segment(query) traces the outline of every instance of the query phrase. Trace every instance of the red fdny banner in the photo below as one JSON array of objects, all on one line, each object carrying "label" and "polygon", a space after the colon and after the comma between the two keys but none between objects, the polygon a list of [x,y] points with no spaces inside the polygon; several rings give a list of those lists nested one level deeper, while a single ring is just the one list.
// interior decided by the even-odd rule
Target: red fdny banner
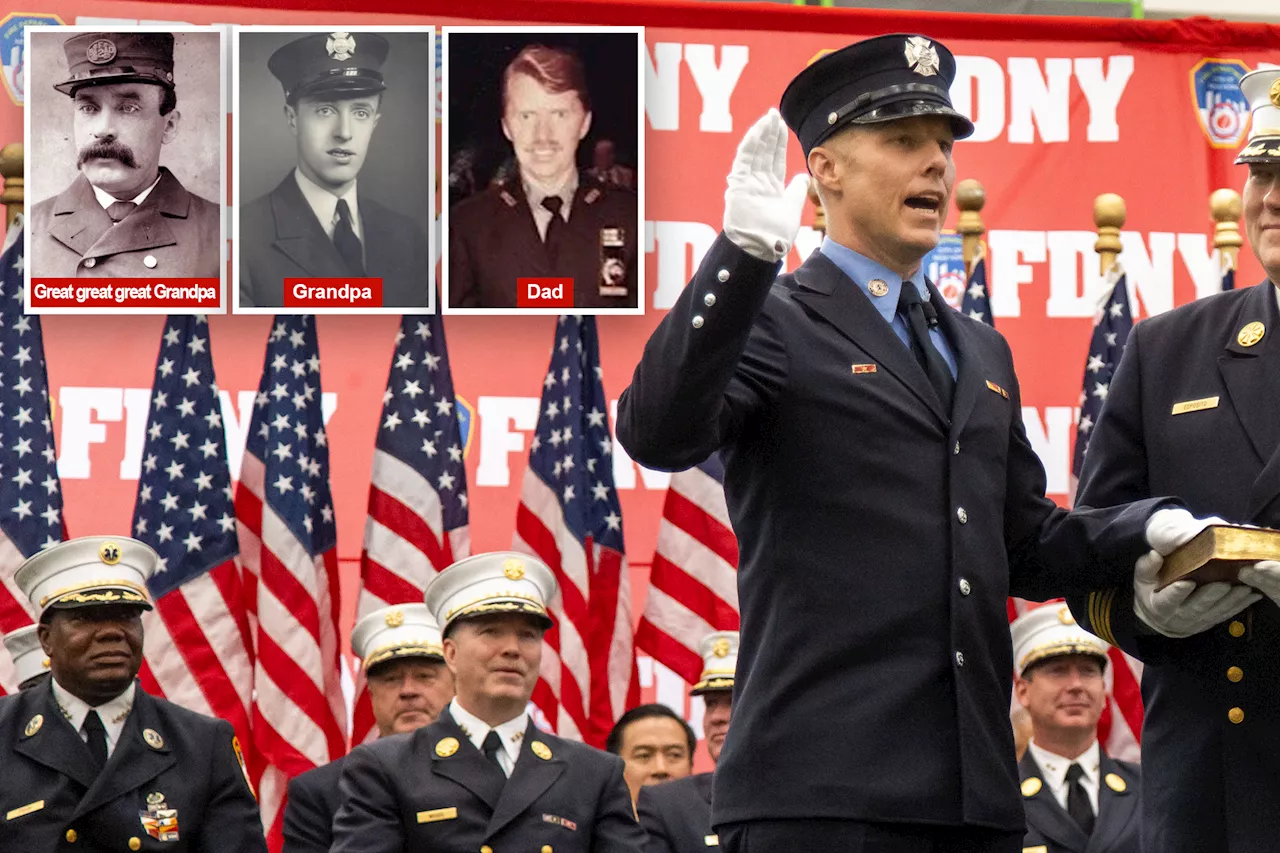
[{"label": "red fdny banner", "polygon": [[[1248,129],[1248,111],[1234,84],[1244,72],[1280,58],[1280,27],[1204,20],[1165,22],[1021,18],[786,7],[772,4],[600,2],[488,3],[486,20],[453,18],[457,5],[443,0],[375,2],[353,12],[338,0],[313,0],[304,11],[261,2],[200,5],[104,0],[41,0],[0,23],[5,92],[0,98],[0,143],[23,139],[21,98],[57,95],[24,91],[20,32],[13,22],[113,25],[148,23],[315,25],[540,23],[646,25],[646,127],[645,316],[599,318],[600,358],[610,407],[627,384],[649,333],[675,299],[720,229],[725,177],[742,132],[779,98],[789,79],[817,55],[870,35],[911,30],[945,41],[958,58],[954,104],[974,119],[976,133],[956,146],[957,177],[978,179],[984,188],[990,311],[1015,352],[1028,432],[1046,467],[1051,495],[1066,500],[1079,394],[1092,322],[1104,286],[1094,251],[1093,198],[1103,192],[1119,193],[1128,209],[1121,237],[1138,320],[1221,289],[1219,265],[1210,240],[1209,194],[1220,187],[1241,188],[1245,173],[1231,162]],[[121,532],[129,526],[144,439],[151,373],[163,324],[160,317],[50,316],[44,330],[67,523],[73,535]],[[556,317],[446,317],[445,322],[464,435],[474,551],[509,548]],[[353,608],[375,435],[399,318],[324,315],[317,320],[345,602]],[[233,478],[238,476],[271,317],[211,317],[210,340],[222,396]],[[635,584],[635,614],[640,614],[669,474],[639,469],[614,442],[613,459]],[[821,242],[810,212],[786,267],[793,268]],[[1255,284],[1263,275],[1246,245],[1236,275],[1239,286]],[[955,277],[942,256],[929,260],[934,278]],[[788,162],[792,173],[806,168],[794,140]],[[963,286],[948,290],[958,305]]]}]

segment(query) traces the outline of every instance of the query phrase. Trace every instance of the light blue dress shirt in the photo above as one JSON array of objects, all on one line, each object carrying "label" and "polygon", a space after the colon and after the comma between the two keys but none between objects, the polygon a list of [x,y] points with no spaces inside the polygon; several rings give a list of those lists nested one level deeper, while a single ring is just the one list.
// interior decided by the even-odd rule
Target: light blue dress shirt
[{"label": "light blue dress shirt", "polygon": [[[827,237],[822,242],[820,251],[854,282],[864,293],[906,347],[910,350],[910,337],[905,319],[897,313],[897,306],[903,279],[882,265]],[[957,373],[957,362],[951,346],[938,327],[930,328],[930,338],[948,366],[954,379]],[[908,281],[917,288],[922,300],[928,301],[929,297],[922,266]],[[888,287],[888,292],[883,296],[873,296],[867,286],[874,279],[881,279]]]}]

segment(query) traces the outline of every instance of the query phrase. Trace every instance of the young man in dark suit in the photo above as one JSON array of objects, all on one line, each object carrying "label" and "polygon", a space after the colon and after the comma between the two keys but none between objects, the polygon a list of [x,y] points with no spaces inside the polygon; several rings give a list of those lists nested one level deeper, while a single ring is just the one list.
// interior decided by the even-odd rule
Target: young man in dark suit
[{"label": "young man in dark suit", "polygon": [[1108,662],[1108,646],[1076,623],[1065,603],[1035,608],[1010,624],[1017,676],[1014,685],[1016,700],[1029,713],[1033,734],[1019,767],[1028,830],[1022,842],[1025,853],[1139,853],[1140,777],[1138,765],[1114,760],[1103,751],[1097,736],[1098,723],[1106,700],[1105,670]]},{"label": "young man in dark suit", "polygon": [[357,177],[366,160],[387,87],[381,69],[391,48],[386,39],[371,32],[310,33],[277,49],[267,64],[284,88],[286,121],[297,143],[298,166],[273,190],[246,205],[240,212],[239,238],[240,306],[282,307],[285,278],[381,278],[383,305],[420,308],[428,305],[428,275],[432,264],[425,235],[413,220],[358,192]]},{"label": "young man in dark suit", "polygon": [[[921,259],[937,244],[954,183],[953,143],[973,129],[949,102],[956,62],[945,46],[922,35],[886,35],[823,56],[799,73],[773,109],[747,132],[729,175],[723,232],[650,340],[619,405],[617,437],[635,461],[652,468],[678,471],[720,450],[726,463],[725,494],[741,552],[738,575],[742,643],[732,726],[715,775],[713,821],[725,849],[935,850],[1000,853],[1020,850],[1024,824],[1008,710],[1013,668],[1007,634],[1007,596],[1042,600],[1131,578],[1138,557],[1196,527],[1190,516],[1147,528],[1168,500],[1155,498],[1117,509],[1064,511],[1045,496],[1046,476],[1022,424],[1020,391],[1009,345],[995,329],[951,310],[922,272]],[[806,200],[807,178],[786,181],[787,126],[797,134],[826,212],[827,238],[794,274],[777,276],[780,261],[792,248]]]},{"label": "young man in dark suit", "polygon": [[546,607],[558,592],[554,573],[537,558],[512,552],[478,554],[455,563],[431,579],[425,600],[442,627],[444,658],[455,678],[456,696],[436,722],[408,734],[393,735],[359,747],[348,756],[340,784],[341,805],[334,826],[333,853],[386,853],[390,851],[429,850],[435,853],[489,853],[506,850],[553,850],[557,853],[641,853],[645,833],[635,819],[619,757],[545,733],[536,728],[527,708],[538,678],[545,631],[552,623]]}]

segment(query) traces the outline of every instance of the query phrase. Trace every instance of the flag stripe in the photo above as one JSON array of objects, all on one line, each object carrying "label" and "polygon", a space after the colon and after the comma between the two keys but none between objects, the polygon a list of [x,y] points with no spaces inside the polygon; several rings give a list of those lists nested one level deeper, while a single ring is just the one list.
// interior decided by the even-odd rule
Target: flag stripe
[{"label": "flag stripe", "polygon": [[662,631],[652,622],[646,619],[641,621],[637,629],[636,638],[636,646],[643,649],[690,684],[697,683],[703,667],[703,660],[696,652],[689,649],[685,644]]},{"label": "flag stripe", "polygon": [[731,567],[736,567],[738,560],[738,550],[736,538],[731,528],[723,524],[716,518],[700,506],[674,489],[669,489],[663,511],[663,518],[693,537]]}]

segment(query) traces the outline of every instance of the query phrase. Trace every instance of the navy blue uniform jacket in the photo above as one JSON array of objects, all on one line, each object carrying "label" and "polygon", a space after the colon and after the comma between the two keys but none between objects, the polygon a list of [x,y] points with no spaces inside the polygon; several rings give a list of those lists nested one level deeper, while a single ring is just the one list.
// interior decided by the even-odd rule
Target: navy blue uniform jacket
[{"label": "navy blue uniform jacket", "polygon": [[[0,769],[0,810],[10,816],[0,824],[0,850],[112,853],[134,849],[152,853],[267,853],[257,802],[235,754],[232,725],[148,695],[139,687],[119,740],[101,773],[96,775],[88,747],[59,710],[49,680],[39,686],[0,700],[0,740],[6,751]],[[148,814],[148,795],[160,793],[167,808],[177,810],[178,840],[161,841],[149,836],[140,817]],[[33,810],[19,816],[14,812],[25,806]]]},{"label": "navy blue uniform jacket", "polygon": [[[1207,297],[1135,325],[1087,449],[1078,498],[1095,506],[1108,506],[1157,494],[1177,494],[1196,515],[1275,528],[1280,527],[1280,316],[1271,282]],[[1143,629],[1132,610],[1132,585],[1124,584],[1067,599],[1079,623],[1143,661],[1143,849],[1163,853],[1252,853],[1280,846],[1280,626],[1280,607],[1265,597],[1235,618],[1197,636],[1173,640]],[[1240,342],[1239,330],[1253,322],[1264,323],[1265,336],[1251,347]],[[1183,413],[1174,414],[1176,404],[1202,401]]]},{"label": "navy blue uniform jacket", "polygon": [[722,447],[727,502],[740,549],[738,581],[742,641],[734,692],[734,719],[715,774],[713,823],[775,818],[828,818],[1025,830],[1008,709],[1013,668],[1006,604],[1009,595],[1040,601],[1131,577],[1154,501],[1129,508],[1068,514],[1045,497],[1045,473],[1024,432],[1018,382],[1008,344],[996,330],[953,311],[930,289],[959,366],[954,406],[948,417],[919,364],[861,290],[819,251],[792,276],[746,254],[722,235],[650,340],[618,410],[617,437],[637,462],[660,469],[688,468]]}]

